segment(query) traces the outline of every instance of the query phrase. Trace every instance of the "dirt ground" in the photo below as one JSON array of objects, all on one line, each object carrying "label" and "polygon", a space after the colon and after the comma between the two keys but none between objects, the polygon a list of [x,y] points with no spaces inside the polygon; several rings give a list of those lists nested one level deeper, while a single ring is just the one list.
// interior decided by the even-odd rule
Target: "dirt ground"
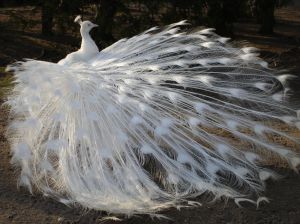
[{"label": "dirt ground", "polygon": [[[133,217],[120,221],[108,220],[104,223],[112,224],[116,223],[125,224],[137,224],[141,223],[148,224],[156,223],[161,224],[230,224],[241,223],[248,224],[252,223],[263,224],[300,224],[300,175],[288,169],[272,167],[284,177],[276,182],[269,181],[264,195],[270,199],[270,203],[264,203],[257,209],[254,205],[245,203],[241,209],[231,201],[226,202],[220,201],[213,204],[205,204],[201,207],[181,209],[182,210],[171,209],[162,213],[170,218],[159,220],[144,216]],[[0,224],[13,223],[47,223],[51,224],[60,223],[76,224],[103,223],[102,219],[107,214],[95,211],[84,211],[79,208],[71,208],[43,196],[36,192],[33,196],[24,188],[17,189],[17,174],[10,163],[10,152],[8,143],[4,135],[5,129],[8,123],[8,112],[3,106],[0,110]],[[289,68],[289,72],[296,75],[300,74],[300,8],[292,7],[277,11],[277,25],[273,36],[261,36],[256,33],[257,26],[250,22],[236,23],[237,30],[236,37],[239,40],[247,40],[250,44],[262,49],[262,55],[270,62],[273,67],[283,68]],[[63,42],[59,39],[44,39],[38,35],[30,33],[0,32],[0,66],[4,66],[8,63],[25,57],[32,58],[38,58],[55,61],[62,57],[65,53],[70,51],[74,48],[66,42]],[[300,85],[294,84],[295,96],[299,98],[297,90],[300,90]],[[69,42],[77,40],[68,39]],[[4,75],[0,73],[0,79]],[[0,99],[0,104],[4,101]]]}]

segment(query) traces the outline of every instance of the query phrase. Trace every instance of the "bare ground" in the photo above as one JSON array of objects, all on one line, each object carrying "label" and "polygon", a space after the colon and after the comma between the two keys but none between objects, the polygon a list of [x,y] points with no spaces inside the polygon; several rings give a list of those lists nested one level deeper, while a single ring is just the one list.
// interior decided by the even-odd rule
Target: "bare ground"
[{"label": "bare ground", "polygon": [[[275,224],[300,223],[300,176],[287,168],[276,168],[273,163],[273,167],[284,177],[277,182],[269,181],[267,185],[266,196],[270,199],[270,203],[261,205],[258,209],[250,204],[244,204],[242,209],[231,201],[226,202],[220,201],[213,204],[207,203],[200,207],[194,208],[186,208],[179,211],[173,208],[162,213],[172,220],[162,219],[164,220],[152,219],[147,216],[132,217],[118,222],[109,220],[104,223],[136,224],[141,223],[149,224],[153,223],[168,224],[209,224],[216,223],[225,224],[244,223]],[[5,129],[8,123],[8,112],[3,106],[0,110],[0,223],[63,223],[76,224],[99,223],[107,214],[95,211],[84,211],[79,208],[71,208],[43,196],[36,192],[33,196],[25,189],[17,187],[17,175],[10,163],[10,151],[8,143],[4,135]],[[290,72],[295,75],[300,74],[300,8],[287,8],[277,12],[277,18],[279,22],[276,27],[275,35],[269,36],[261,36],[256,33],[257,26],[250,22],[236,24],[238,29],[237,36],[238,40],[246,40],[251,44],[263,50],[263,55],[271,62],[274,67],[281,67],[290,68]],[[74,48],[68,42],[58,38],[45,39],[36,34],[21,32],[17,33],[8,32],[0,34],[0,65],[4,66],[8,63],[25,57],[32,58],[38,58],[55,61],[62,57]],[[295,90],[300,89],[300,85],[294,85]],[[0,70],[0,80],[3,76]],[[76,40],[67,39],[71,42]]]}]

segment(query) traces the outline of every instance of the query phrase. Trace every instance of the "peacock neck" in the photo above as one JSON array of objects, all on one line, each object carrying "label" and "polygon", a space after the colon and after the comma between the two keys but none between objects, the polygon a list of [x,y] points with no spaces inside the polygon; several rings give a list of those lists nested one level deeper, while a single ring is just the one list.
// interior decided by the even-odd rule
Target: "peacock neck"
[{"label": "peacock neck", "polygon": [[91,37],[89,33],[81,30],[80,31],[82,38],[81,46],[80,51],[81,51],[86,54],[95,54],[99,52],[99,50],[93,39]]}]

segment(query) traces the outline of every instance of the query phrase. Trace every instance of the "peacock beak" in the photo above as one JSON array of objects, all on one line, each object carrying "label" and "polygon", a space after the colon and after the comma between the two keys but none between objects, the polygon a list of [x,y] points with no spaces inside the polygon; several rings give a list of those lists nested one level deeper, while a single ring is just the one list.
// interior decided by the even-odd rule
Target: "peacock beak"
[{"label": "peacock beak", "polygon": [[94,28],[99,26],[97,24],[93,24],[93,28]]}]

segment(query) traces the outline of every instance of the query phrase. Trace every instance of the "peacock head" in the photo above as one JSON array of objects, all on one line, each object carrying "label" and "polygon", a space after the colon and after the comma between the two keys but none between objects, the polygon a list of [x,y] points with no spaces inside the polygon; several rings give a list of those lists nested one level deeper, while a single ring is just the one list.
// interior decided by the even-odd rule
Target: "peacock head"
[{"label": "peacock head", "polygon": [[98,25],[91,22],[87,20],[88,21],[82,21],[82,17],[80,15],[76,17],[74,21],[74,22],[79,23],[81,27],[81,31],[85,33],[89,33],[94,27],[98,27]]}]

